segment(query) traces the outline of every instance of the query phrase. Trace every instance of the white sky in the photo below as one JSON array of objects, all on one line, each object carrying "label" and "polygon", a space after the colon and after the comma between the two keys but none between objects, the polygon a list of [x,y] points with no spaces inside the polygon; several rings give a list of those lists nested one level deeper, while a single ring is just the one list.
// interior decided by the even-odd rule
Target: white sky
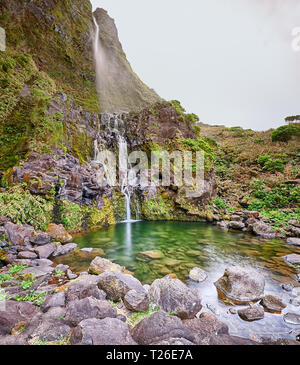
[{"label": "white sky", "polygon": [[282,125],[286,116],[300,114],[300,52],[294,52],[291,45],[293,39],[291,34],[294,27],[300,27],[300,0],[134,0],[92,0],[93,8],[104,8],[115,21],[123,48],[134,70],[144,82],[166,100],[178,99],[186,109],[199,115],[201,121],[210,124],[223,124],[229,126],[240,126],[257,130],[264,130]]}]

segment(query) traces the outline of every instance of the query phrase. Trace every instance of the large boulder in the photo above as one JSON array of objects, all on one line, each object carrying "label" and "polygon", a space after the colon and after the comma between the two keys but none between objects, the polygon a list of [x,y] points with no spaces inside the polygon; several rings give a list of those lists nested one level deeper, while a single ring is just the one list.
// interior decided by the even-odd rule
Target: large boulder
[{"label": "large boulder", "polygon": [[32,260],[37,258],[37,256],[34,252],[28,251],[22,251],[16,256],[20,259],[27,259]]},{"label": "large boulder", "polygon": [[46,233],[53,239],[56,241],[63,243],[68,243],[72,241],[72,237],[66,230],[63,226],[62,224],[58,225],[54,224],[49,224],[46,229]]},{"label": "large boulder", "polygon": [[271,239],[276,237],[277,235],[277,233],[273,228],[262,221],[258,221],[252,225],[252,229],[253,233],[263,238],[266,238]]},{"label": "large boulder", "polygon": [[97,285],[97,283],[88,281],[79,280],[70,284],[67,289],[66,294],[66,302],[68,303],[77,300],[83,299],[87,297],[93,297],[97,299],[102,299],[101,293]]},{"label": "large boulder", "polygon": [[111,271],[106,271],[99,276],[99,281],[98,285],[107,295],[108,299],[115,301],[123,298],[130,290],[134,290],[139,293],[144,293],[145,290],[139,280],[128,274],[124,274],[119,272]]},{"label": "large boulder", "polygon": [[134,290],[129,290],[131,291],[127,292],[124,298],[124,303],[125,307],[131,311],[136,312],[145,312],[149,310],[149,300],[147,292],[137,292]]},{"label": "large boulder", "polygon": [[66,297],[65,292],[59,292],[47,297],[47,298],[41,306],[42,311],[46,312],[47,311],[51,308],[56,307],[64,307],[65,305],[65,299]]},{"label": "large boulder", "polygon": [[67,324],[62,321],[58,319],[49,319],[45,320],[44,317],[40,322],[39,324],[31,335],[31,337],[38,339],[42,341],[48,341],[46,342],[56,341],[66,337],[70,334],[71,330],[71,329]]},{"label": "large boulder", "polygon": [[150,300],[157,304],[161,309],[167,312],[171,312],[184,319],[193,318],[202,308],[200,295],[198,290],[189,288],[183,283],[178,279],[173,279],[169,276],[161,279],[155,280],[150,287],[149,292],[149,296]]},{"label": "large boulder", "polygon": [[65,320],[69,325],[75,326],[79,324],[83,320],[91,318],[103,319],[107,317],[113,318],[117,318],[117,310],[107,301],[99,300],[93,297],[89,297],[82,299],[73,301],[68,304],[67,309]]},{"label": "large boulder", "polygon": [[265,280],[263,276],[257,271],[252,268],[246,268],[238,266],[234,266],[226,269],[223,276],[216,282],[215,281],[215,286],[227,297],[234,300],[241,302],[248,302],[256,300],[262,299],[264,294]]},{"label": "large boulder", "polygon": [[179,318],[175,316],[170,316],[163,311],[159,311],[147,317],[134,327],[131,331],[132,337],[138,344],[143,345],[147,345],[152,344],[172,338],[182,338],[187,340],[193,342],[195,337],[193,333],[189,329],[184,326]]},{"label": "large boulder", "polygon": [[77,248],[77,244],[75,243],[70,243],[63,245],[59,245],[55,251],[52,255],[54,257],[62,256],[67,254],[76,249]]},{"label": "large boulder", "polygon": [[38,232],[33,235],[33,236],[29,238],[30,243],[35,244],[33,245],[38,245],[40,246],[45,245],[51,242],[51,236],[46,233],[42,232]]},{"label": "large boulder", "polygon": [[118,319],[114,318],[97,319],[87,319],[80,322],[78,326],[72,330],[71,334],[70,341],[72,345],[136,345],[136,343],[133,339],[130,333],[129,326],[123,322]]},{"label": "large boulder", "polygon": [[122,272],[122,268],[121,266],[110,261],[104,258],[98,256],[94,258],[89,267],[89,272],[90,274],[99,275],[108,270],[111,271],[113,271]]},{"label": "large boulder", "polygon": [[8,222],[10,223],[6,223],[4,227],[9,238],[9,239],[13,245],[19,245],[23,244],[28,243],[30,238],[33,234],[34,232],[34,228],[30,226],[26,225],[21,226]]},{"label": "large boulder", "polygon": [[241,221],[239,221],[233,220],[228,223],[228,228],[235,230],[243,230],[245,228],[245,224]]},{"label": "large boulder", "polygon": [[219,320],[216,316],[208,313],[202,313],[199,318],[192,319],[183,321],[183,323],[186,328],[192,332],[193,332],[195,337],[194,342],[199,345],[208,345],[213,337],[221,335],[229,335],[229,329],[227,325]]}]

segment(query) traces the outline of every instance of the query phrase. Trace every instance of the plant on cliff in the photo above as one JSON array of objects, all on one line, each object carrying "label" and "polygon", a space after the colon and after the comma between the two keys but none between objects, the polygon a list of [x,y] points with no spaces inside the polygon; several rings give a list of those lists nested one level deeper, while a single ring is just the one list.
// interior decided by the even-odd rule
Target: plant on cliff
[{"label": "plant on cliff", "polygon": [[197,115],[193,113],[189,114],[187,114],[185,109],[181,106],[181,103],[177,100],[171,100],[173,101],[169,101],[169,104],[175,108],[177,115],[178,119],[187,124],[192,125],[199,121],[200,120],[198,116]]},{"label": "plant on cliff", "polygon": [[295,124],[289,125],[279,127],[279,128],[273,131],[271,136],[272,142],[288,142],[293,137],[299,137],[300,135],[300,123]]},{"label": "plant on cliff", "polygon": [[281,159],[273,159],[272,156],[268,155],[258,156],[257,162],[264,168],[262,169],[273,172],[278,171],[283,171],[285,167],[285,164],[283,160]]}]

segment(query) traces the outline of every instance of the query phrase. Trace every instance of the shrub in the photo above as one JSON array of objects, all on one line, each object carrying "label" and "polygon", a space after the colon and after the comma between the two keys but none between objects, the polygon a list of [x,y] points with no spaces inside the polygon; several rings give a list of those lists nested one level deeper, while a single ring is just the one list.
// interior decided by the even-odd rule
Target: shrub
[{"label": "shrub", "polygon": [[214,201],[214,203],[216,206],[218,210],[225,210],[227,207],[227,205],[225,201],[219,197],[217,197]]},{"label": "shrub", "polygon": [[258,156],[257,162],[262,166],[262,168],[265,170],[273,172],[278,171],[283,171],[285,167],[285,164],[283,160],[278,158],[277,159],[273,159],[272,156],[268,155]]},{"label": "shrub", "polygon": [[283,142],[287,142],[294,136],[300,136],[300,123],[297,124],[282,126],[277,129],[273,131],[271,136],[272,142],[278,142],[276,141]]}]

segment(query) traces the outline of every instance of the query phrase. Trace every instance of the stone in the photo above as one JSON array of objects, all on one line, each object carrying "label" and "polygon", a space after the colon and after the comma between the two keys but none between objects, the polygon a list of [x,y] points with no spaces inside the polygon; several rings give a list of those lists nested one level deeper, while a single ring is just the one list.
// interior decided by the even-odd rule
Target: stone
[{"label": "stone", "polygon": [[255,341],[248,339],[243,338],[236,336],[232,336],[224,334],[225,335],[212,336],[209,340],[209,341],[208,345],[213,346],[256,346],[261,345],[261,344]]},{"label": "stone", "polygon": [[229,309],[229,312],[232,314],[237,314],[237,309],[232,307],[232,308]]},{"label": "stone", "polygon": [[291,299],[290,302],[293,306],[298,307],[300,306],[300,297],[296,297],[298,298]]},{"label": "stone", "polygon": [[86,319],[92,318],[103,319],[108,317],[113,318],[117,318],[117,311],[109,302],[97,299],[93,297],[89,297],[82,299],[73,301],[68,304],[66,313],[65,322],[73,326],[77,326],[80,322]]},{"label": "stone", "polygon": [[292,291],[292,295],[296,296],[300,296],[300,287],[294,287]]},{"label": "stone", "polygon": [[71,328],[66,324],[62,321],[58,319],[49,319],[47,320],[43,319],[35,330],[31,335],[33,337],[40,339],[40,340],[50,342],[59,340],[68,336],[71,331]]},{"label": "stone", "polygon": [[243,222],[239,221],[230,221],[228,224],[228,228],[230,229],[239,230],[243,230],[245,228],[245,224]]},{"label": "stone", "polygon": [[206,280],[207,279],[207,275],[205,271],[203,269],[196,267],[189,272],[189,278],[194,281],[198,282],[202,282]]},{"label": "stone", "polygon": [[41,246],[46,244],[51,243],[51,238],[48,234],[43,232],[38,232],[40,233],[35,233],[34,235],[29,238],[29,242],[35,245]]},{"label": "stone", "polygon": [[0,311],[0,335],[6,335],[10,334],[16,323],[23,322],[29,323],[34,317],[38,315],[39,311],[33,304],[25,302],[5,301],[7,302],[1,302]]},{"label": "stone", "polygon": [[153,251],[147,251],[138,253],[137,258],[144,260],[153,260],[160,259],[164,258],[164,254],[160,251],[157,250]]},{"label": "stone", "polygon": [[288,238],[287,241],[287,243],[291,245],[300,247],[300,238]]},{"label": "stone", "polygon": [[275,296],[271,295],[267,295],[261,300],[260,304],[264,307],[269,311],[274,312],[281,312],[286,306],[282,301],[281,299]]},{"label": "stone", "polygon": [[150,301],[151,301],[158,305],[164,311],[173,313],[183,319],[192,318],[200,311],[202,307],[200,295],[198,290],[194,289],[188,287],[178,279],[173,279],[168,276],[162,279],[158,279],[153,282],[150,287],[149,294]]},{"label": "stone", "polygon": [[54,270],[55,269],[49,266],[40,266],[38,267],[29,267],[24,269],[21,273],[22,275],[27,274],[31,274],[35,276],[36,278],[41,277],[53,272]]},{"label": "stone", "polygon": [[227,334],[229,333],[229,329],[227,325],[219,320],[217,317],[209,313],[202,313],[199,318],[192,319],[183,321],[183,323],[186,328],[194,334],[194,343],[201,345],[208,345],[211,337],[218,335]]},{"label": "stone", "polygon": [[68,244],[61,245],[60,244],[52,255],[54,257],[62,256],[66,255],[77,248],[77,244],[75,243],[66,243]]},{"label": "stone", "polygon": [[52,255],[56,250],[56,245],[52,243],[50,243],[36,248],[35,251],[38,255],[40,259],[46,259]]},{"label": "stone", "polygon": [[93,248],[82,248],[81,251],[91,253],[93,250]]},{"label": "stone", "polygon": [[252,229],[253,233],[263,238],[266,238],[271,239],[276,237],[277,235],[276,231],[270,226],[265,223],[261,221],[257,221],[254,225],[253,223]]},{"label": "stone", "polygon": [[29,240],[29,239],[32,235],[34,231],[34,228],[26,225],[21,226],[8,222],[10,223],[6,223],[4,227],[10,240],[13,245],[20,245],[30,241]]},{"label": "stone", "polygon": [[298,254],[289,254],[291,255],[284,256],[284,260],[288,263],[292,265],[300,265],[300,255]]},{"label": "stone", "polygon": [[227,297],[234,300],[241,302],[248,302],[256,300],[262,299],[264,294],[265,280],[263,276],[257,271],[250,267],[246,268],[238,266],[233,266],[226,269],[223,276],[216,282],[215,281],[215,286]]},{"label": "stone", "polygon": [[71,334],[70,341],[72,345],[116,345],[136,345],[136,343],[133,339],[130,333],[129,326],[123,322],[118,319],[114,318],[97,319],[87,319],[80,322],[78,326],[72,330]]},{"label": "stone", "polygon": [[90,274],[99,275],[103,273],[108,270],[111,271],[122,272],[122,268],[121,266],[110,261],[101,257],[98,257],[98,256],[94,258],[89,267],[89,272]]},{"label": "stone", "polygon": [[67,272],[68,268],[69,270],[69,266],[68,265],[60,264],[56,266],[55,269],[56,270],[58,270],[64,273]]},{"label": "stone", "polygon": [[194,343],[190,341],[183,338],[170,338],[165,340],[164,340],[153,343],[149,344],[151,345],[160,346],[190,346],[195,345]]},{"label": "stone", "polygon": [[136,312],[145,312],[149,310],[149,301],[148,296],[146,291],[144,292],[137,292],[134,290],[129,290],[131,291],[127,292],[124,298],[124,303],[125,307],[131,311]]},{"label": "stone", "polygon": [[53,239],[58,242],[64,243],[68,243],[72,241],[72,237],[66,230],[63,226],[62,224],[58,225],[54,224],[49,224],[46,229],[46,233]]},{"label": "stone", "polygon": [[286,313],[283,318],[284,318],[284,321],[289,324],[296,325],[300,325],[300,315],[295,313]]},{"label": "stone", "polygon": [[30,259],[30,260],[38,258],[37,257],[37,256],[34,252],[26,251],[21,251],[23,252],[18,252],[20,253],[16,256],[20,259]]},{"label": "stone", "polygon": [[72,301],[77,300],[83,299],[87,297],[93,297],[97,299],[101,299],[98,287],[96,283],[81,281],[76,281],[72,283],[71,283],[68,288],[66,292],[66,302],[68,303]]},{"label": "stone", "polygon": [[51,266],[53,265],[53,261],[52,261],[48,259],[36,259],[31,261],[30,266]]},{"label": "stone", "polygon": [[238,313],[241,318],[246,321],[254,321],[259,320],[264,318],[264,308],[260,305],[251,305],[250,307],[243,309],[238,310]]},{"label": "stone", "polygon": [[69,269],[67,271],[67,276],[69,280],[72,280],[77,278],[79,276],[75,274]]},{"label": "stone", "polygon": [[134,340],[140,345],[147,345],[170,339],[171,338],[183,338],[189,341],[193,342],[195,336],[189,329],[184,326],[179,318],[175,316],[170,316],[162,311],[154,313],[147,317],[131,329],[131,333]]},{"label": "stone", "polygon": [[44,312],[48,311],[51,307],[64,307],[65,305],[65,301],[66,297],[65,292],[61,292],[57,293],[48,297],[47,298],[43,304],[42,302],[41,309]]},{"label": "stone", "polygon": [[66,308],[64,307],[50,307],[47,311],[43,316],[43,319],[48,320],[60,320],[65,317],[66,313]]},{"label": "stone", "polygon": [[143,287],[141,283],[137,279],[130,275],[118,272],[112,271],[106,271],[99,276],[99,281],[98,285],[100,289],[104,290],[107,295],[108,299],[115,301],[123,298],[129,291],[133,289],[137,292],[145,292]]}]

